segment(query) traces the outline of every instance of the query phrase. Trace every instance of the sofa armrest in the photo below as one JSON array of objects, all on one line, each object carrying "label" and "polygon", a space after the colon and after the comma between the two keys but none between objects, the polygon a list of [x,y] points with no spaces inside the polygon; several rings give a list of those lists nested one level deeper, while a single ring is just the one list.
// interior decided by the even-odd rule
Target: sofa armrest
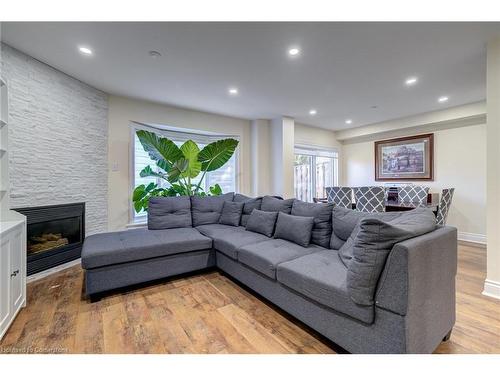
[{"label": "sofa armrest", "polygon": [[375,297],[375,305],[403,316],[408,314],[412,310],[420,310],[424,307],[439,309],[440,300],[449,304],[452,298],[454,304],[455,294],[455,278],[457,270],[457,230],[453,227],[440,227],[434,231],[396,244],[389,255],[384,269],[379,281]]}]

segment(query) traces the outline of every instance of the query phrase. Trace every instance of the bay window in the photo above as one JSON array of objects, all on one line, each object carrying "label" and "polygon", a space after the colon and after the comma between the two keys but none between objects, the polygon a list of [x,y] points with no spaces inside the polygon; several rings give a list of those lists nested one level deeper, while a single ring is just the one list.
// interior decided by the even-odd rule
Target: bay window
[{"label": "bay window", "polygon": [[[140,173],[143,168],[149,165],[156,171],[159,169],[154,161],[151,160],[147,152],[144,150],[140,141],[136,134],[136,130],[145,130],[157,133],[160,136],[165,137],[173,141],[179,147],[186,141],[190,139],[197,143],[200,149],[208,144],[224,138],[233,138],[238,139],[238,136],[228,135],[224,135],[204,134],[192,132],[159,129],[155,127],[136,124],[132,126],[133,139],[132,156],[132,168],[133,172],[132,191],[138,186],[142,184],[147,185],[152,182],[156,183],[161,187],[168,187],[169,183],[164,179],[152,177],[141,177]],[[211,185],[219,184],[224,193],[237,191],[237,177],[238,147],[236,151],[229,161],[220,169],[207,173],[201,187],[206,193]],[[137,213],[131,205],[132,221],[139,221],[145,219],[146,213],[144,211]],[[201,180],[202,172],[196,177],[191,180],[192,184],[197,184]]]}]

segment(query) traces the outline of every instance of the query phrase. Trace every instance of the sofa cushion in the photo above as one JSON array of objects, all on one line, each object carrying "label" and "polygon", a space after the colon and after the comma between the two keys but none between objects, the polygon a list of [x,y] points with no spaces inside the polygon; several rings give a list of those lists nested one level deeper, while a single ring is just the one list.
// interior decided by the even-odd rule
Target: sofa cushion
[{"label": "sofa cushion", "polygon": [[253,198],[240,194],[235,194],[233,200],[235,202],[243,202],[244,204],[241,219],[240,225],[245,226],[251,213],[255,209],[261,210],[262,197]]},{"label": "sofa cushion", "polygon": [[243,208],[244,204],[241,202],[232,202],[224,201],[223,208],[219,219],[219,223],[222,224],[234,226],[239,226],[241,218]]},{"label": "sofa cushion", "polygon": [[209,225],[205,225],[197,227],[196,228],[199,232],[212,239],[213,239],[213,247],[217,250],[231,258],[237,259],[238,249],[243,246],[253,243],[256,243],[270,240],[267,236],[257,233],[246,231],[244,227],[237,227],[218,224],[213,224]]},{"label": "sofa cushion", "polygon": [[373,213],[356,211],[340,207],[334,207],[332,214],[332,220],[333,230],[331,238],[330,247],[339,251],[339,255],[343,263],[348,267],[353,255],[353,249],[354,239],[359,231],[359,224],[362,219],[371,217],[372,218],[382,218],[385,220],[392,220],[400,216],[404,212],[391,212]]},{"label": "sofa cushion", "polygon": [[262,234],[270,238],[273,235],[278,214],[277,212],[267,212],[255,209],[254,209],[247,222],[246,230]]},{"label": "sofa cushion", "polygon": [[224,201],[232,201],[234,193],[228,193],[218,196],[209,196],[205,197],[193,196],[191,198],[192,222],[193,226],[197,226],[201,225],[218,223],[220,216],[223,207]]},{"label": "sofa cushion", "polygon": [[419,236],[432,231],[436,229],[436,220],[432,210],[425,208],[419,208],[405,212],[395,219],[388,221],[378,218],[365,218],[361,220],[358,233],[354,240],[353,257],[347,270],[347,289],[352,300],[358,304],[369,306],[373,304],[374,295],[378,281],[384,267],[388,254],[395,244],[410,238]]},{"label": "sofa cushion", "polygon": [[354,211],[354,210],[341,207],[334,207],[332,213],[332,234],[330,244],[330,248],[338,250],[347,240],[353,231],[355,227],[361,219],[368,216],[367,212]]},{"label": "sofa cushion", "polygon": [[281,239],[275,239],[263,242],[255,243],[241,247],[238,251],[238,261],[271,278],[276,279],[276,268],[278,264],[324,249],[316,245],[312,245],[308,247],[303,247],[294,243]]},{"label": "sofa cushion", "polygon": [[282,263],[277,266],[277,280],[289,288],[320,304],[369,324],[373,323],[374,317],[374,306],[366,306],[358,305],[351,300],[347,290],[346,281],[347,270],[338,257],[337,251],[333,250],[323,250],[286,262]]},{"label": "sofa cushion", "polygon": [[153,230],[157,230],[175,228],[192,227],[191,206],[190,196],[180,196],[178,197],[151,197],[149,201],[147,214],[148,218],[148,229]]},{"label": "sofa cushion", "polygon": [[310,242],[314,221],[314,217],[308,217],[294,216],[279,212],[274,235],[274,238],[287,240],[295,243],[301,246],[307,247]]},{"label": "sofa cushion", "polygon": [[316,203],[304,202],[296,199],[293,203],[291,214],[297,216],[314,217],[314,224],[311,237],[311,243],[327,248],[329,247],[332,230],[332,225],[331,221],[332,215],[333,203]]},{"label": "sofa cushion", "polygon": [[291,213],[292,206],[295,199],[288,199],[284,200],[276,197],[270,196],[264,196],[262,199],[261,210],[265,211],[276,212],[283,212],[287,214]]},{"label": "sofa cushion", "polygon": [[149,230],[145,228],[141,228],[117,232],[103,233],[88,236],[84,241],[82,252],[82,268],[89,269],[110,265],[170,255],[192,251],[208,249],[212,248],[212,240],[201,234],[194,228],[181,228],[158,230]]}]

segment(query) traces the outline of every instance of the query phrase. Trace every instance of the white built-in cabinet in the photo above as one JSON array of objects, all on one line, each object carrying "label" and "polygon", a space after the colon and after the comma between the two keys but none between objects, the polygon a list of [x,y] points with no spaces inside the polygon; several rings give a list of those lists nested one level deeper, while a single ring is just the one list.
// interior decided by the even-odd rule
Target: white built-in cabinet
[{"label": "white built-in cabinet", "polygon": [[8,86],[5,80],[0,77],[0,341],[22,307],[26,305],[26,217],[9,209],[10,191],[9,192],[8,159],[9,154],[8,143]]},{"label": "white built-in cabinet", "polygon": [[26,227],[24,221],[13,221],[9,222],[0,222],[0,339],[2,338],[22,307],[26,306]]}]

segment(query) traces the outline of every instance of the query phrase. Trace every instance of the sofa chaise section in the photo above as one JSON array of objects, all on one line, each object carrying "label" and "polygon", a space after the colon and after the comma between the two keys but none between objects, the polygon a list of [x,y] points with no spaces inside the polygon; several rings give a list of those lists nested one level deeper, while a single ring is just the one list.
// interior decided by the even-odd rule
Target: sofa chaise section
[{"label": "sofa chaise section", "polygon": [[161,230],[150,230],[143,228],[118,232],[97,234],[86,238],[82,251],[83,255],[82,260],[82,266],[86,269],[90,269],[109,265],[159,257],[199,250],[208,249],[212,248],[212,239],[202,235],[195,228],[180,228]]},{"label": "sofa chaise section", "polygon": [[91,295],[112,289],[122,287],[210,267],[215,265],[215,255],[212,249],[212,239],[204,236],[194,228],[180,228],[160,230],[149,230],[145,228],[117,232],[96,234],[86,238],[82,249],[82,266],[86,271],[86,294]]}]

